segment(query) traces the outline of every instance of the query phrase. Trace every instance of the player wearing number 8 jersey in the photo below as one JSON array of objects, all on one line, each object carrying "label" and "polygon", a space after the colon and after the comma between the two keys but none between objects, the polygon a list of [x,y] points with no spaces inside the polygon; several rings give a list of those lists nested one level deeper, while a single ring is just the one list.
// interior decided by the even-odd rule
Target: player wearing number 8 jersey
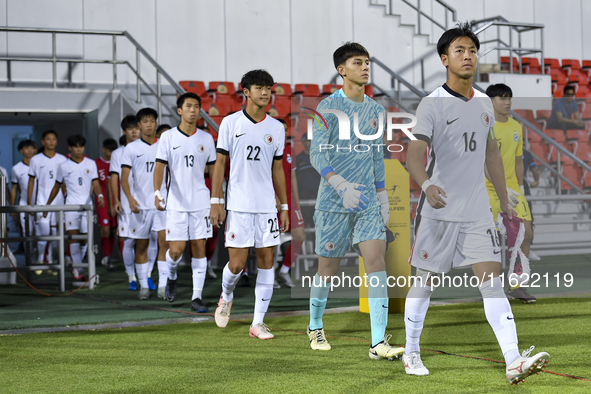
[{"label": "player wearing number 8 jersey", "polygon": [[[211,134],[197,128],[196,124],[200,113],[201,100],[195,93],[185,93],[177,99],[177,111],[181,117],[181,124],[163,134],[158,145],[156,169],[154,173],[154,204],[158,210],[166,210],[166,239],[169,243],[169,249],[166,253],[166,260],[169,269],[166,298],[169,302],[173,302],[176,298],[177,267],[180,261],[188,239],[190,241],[192,256],[191,262],[193,281],[193,294],[191,300],[191,310],[197,312],[208,312],[202,301],[202,294],[207,268],[207,260],[205,255],[206,239],[212,236],[212,228],[209,217],[210,205],[210,193],[205,184],[204,175],[206,166],[213,173],[216,156],[215,146]],[[161,195],[159,187],[162,183],[164,167],[168,166],[171,175],[168,195]]]},{"label": "player wearing number 8 jersey", "polygon": [[[415,281],[407,296],[405,308],[406,345],[403,361],[407,374],[428,375],[429,371],[423,365],[420,356],[419,340],[432,292],[430,276],[447,272],[453,267],[471,267],[479,281],[486,317],[494,332],[505,359],[507,381],[512,384],[542,369],[549,357],[545,351],[529,357],[531,350],[519,355],[515,321],[499,276],[501,271],[500,256],[501,251],[491,212],[485,185],[484,168],[485,164],[503,209],[510,219],[517,214],[509,205],[502,160],[493,132],[494,112],[490,99],[486,95],[476,92],[472,86],[473,76],[477,67],[479,40],[466,23],[442,34],[437,46],[441,61],[447,69],[448,78],[446,83],[422,101],[417,109],[417,125],[412,129],[417,141],[410,141],[407,162],[410,173],[423,190],[417,212],[415,242],[411,252],[410,263],[417,268],[416,275],[423,279]],[[422,163],[422,157],[429,148],[429,161],[427,171]]]},{"label": "player wearing number 8 jersey", "polygon": [[[288,203],[286,192],[286,184],[282,161],[284,146],[284,129],[282,124],[264,113],[271,96],[271,88],[274,83],[272,76],[264,70],[254,70],[245,74],[240,82],[247,100],[247,104],[244,110],[225,117],[220,126],[217,149],[217,158],[213,176],[211,219],[213,225],[220,225],[224,221],[223,203],[218,200],[222,196],[221,191],[227,155],[230,159],[230,170],[226,194],[228,211],[225,234],[225,243],[229,251],[230,260],[223,270],[222,293],[215,314],[216,324],[220,327],[225,327],[229,320],[233,297],[233,291],[247,260],[249,247],[256,247],[258,271],[255,292],[255,311],[253,321],[249,332],[250,336],[262,339],[269,339],[274,337],[263,323],[263,319],[268,307],[273,292],[274,276],[273,266],[274,258],[274,247],[279,244],[279,235],[289,227]],[[277,221],[274,185],[281,203],[281,222]]]}]

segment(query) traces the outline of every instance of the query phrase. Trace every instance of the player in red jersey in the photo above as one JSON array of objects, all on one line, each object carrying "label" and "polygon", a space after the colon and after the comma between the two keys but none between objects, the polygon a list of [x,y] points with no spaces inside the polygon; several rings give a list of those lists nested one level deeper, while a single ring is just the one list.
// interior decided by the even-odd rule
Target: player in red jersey
[{"label": "player in red jersey", "polygon": [[[114,268],[113,263],[108,261],[113,245],[117,227],[117,222],[116,217],[109,216],[109,208],[106,203],[102,208],[97,204],[97,213],[101,236],[101,245],[103,256],[101,264],[107,266],[108,271]],[[103,156],[98,158],[96,163],[98,170],[99,182],[103,196],[108,196],[108,186],[110,175],[109,171],[111,155],[114,150],[118,148],[117,142],[113,138],[108,138],[103,141]]]}]

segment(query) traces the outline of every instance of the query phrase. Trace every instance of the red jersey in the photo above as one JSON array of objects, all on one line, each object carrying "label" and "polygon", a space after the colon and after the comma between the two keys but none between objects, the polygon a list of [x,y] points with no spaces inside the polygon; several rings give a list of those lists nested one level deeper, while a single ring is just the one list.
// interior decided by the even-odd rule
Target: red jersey
[{"label": "red jersey", "polygon": [[107,184],[110,177],[109,172],[110,162],[105,160],[100,156],[95,162],[96,162],[98,173],[98,178],[101,189],[103,194],[106,199],[107,197]]}]

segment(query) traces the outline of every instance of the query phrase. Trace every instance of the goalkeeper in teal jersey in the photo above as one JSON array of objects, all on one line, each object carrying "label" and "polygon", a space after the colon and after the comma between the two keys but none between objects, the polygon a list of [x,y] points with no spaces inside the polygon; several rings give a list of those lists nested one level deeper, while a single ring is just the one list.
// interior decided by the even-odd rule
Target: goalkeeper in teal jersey
[{"label": "goalkeeper in teal jersey", "polygon": [[343,88],[326,98],[318,105],[317,110],[327,122],[314,125],[310,153],[311,163],[324,179],[320,184],[314,217],[316,240],[316,252],[319,256],[318,272],[312,282],[310,301],[310,323],[307,329],[312,350],[331,350],[324,333],[322,318],[327,301],[331,277],[338,274],[340,262],[350,245],[363,257],[368,277],[367,282],[378,286],[369,286],[369,303],[372,339],[369,355],[370,359],[391,359],[403,353],[404,349],[390,346],[385,332],[388,316],[387,280],[384,257],[386,249],[386,228],[389,217],[389,206],[385,183],[385,172],[381,142],[386,122],[386,113],[384,107],[365,95],[364,90],[369,78],[369,53],[361,44],[348,42],[333,53],[334,65],[343,79]]}]

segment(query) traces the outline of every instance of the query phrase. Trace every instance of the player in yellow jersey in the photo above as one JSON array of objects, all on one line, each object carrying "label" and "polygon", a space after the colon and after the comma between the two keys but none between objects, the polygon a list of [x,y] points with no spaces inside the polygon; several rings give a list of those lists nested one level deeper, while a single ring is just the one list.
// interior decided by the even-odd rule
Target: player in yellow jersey
[{"label": "player in yellow jersey", "polygon": [[[528,204],[524,196],[523,175],[524,177],[523,154],[523,137],[522,126],[508,115],[511,111],[512,91],[506,84],[495,84],[488,87],[485,93],[492,99],[495,115],[494,133],[501,153],[506,181],[508,196],[519,218],[524,219],[525,233],[521,249],[525,255],[529,257],[530,245],[532,238],[532,219]],[[493,185],[490,181],[487,173],[486,187],[488,192],[494,220],[496,220],[501,209],[501,204]],[[507,293],[510,297],[521,300],[526,303],[536,302],[536,298],[530,295],[522,288],[513,288]]]}]

